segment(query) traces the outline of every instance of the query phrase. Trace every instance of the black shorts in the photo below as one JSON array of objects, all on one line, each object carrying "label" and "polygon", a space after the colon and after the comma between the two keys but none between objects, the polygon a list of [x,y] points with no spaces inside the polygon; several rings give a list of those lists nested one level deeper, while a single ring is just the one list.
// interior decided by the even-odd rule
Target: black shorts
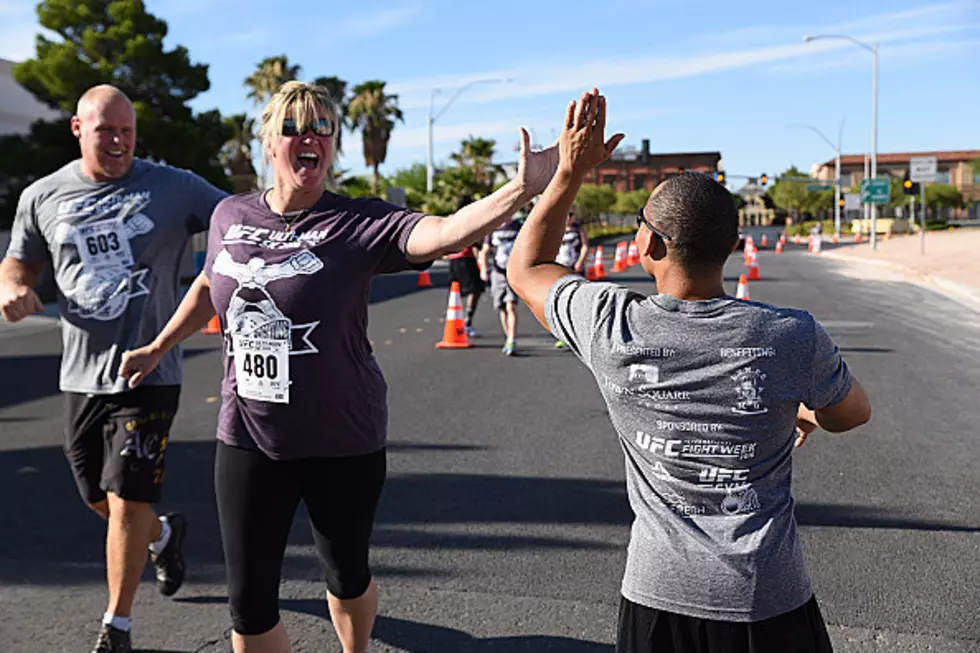
[{"label": "black shorts", "polygon": [[313,531],[315,545],[330,593],[341,600],[360,597],[368,588],[371,578],[368,562],[368,553],[375,513],[386,475],[386,449],[362,456],[275,461],[261,452],[234,447],[218,442],[216,455],[215,482],[220,526],[225,557],[230,608],[235,631],[243,635],[257,635],[268,631],[279,622],[278,597],[282,565],[293,516],[301,500],[305,503]]},{"label": "black shorts", "polygon": [[66,421],[64,449],[81,496],[88,504],[94,504],[106,498],[106,493],[110,492],[126,500],[153,503],[160,501],[165,471],[165,455],[170,429],[178,407],[180,386],[141,386],[128,392],[109,395],[91,395],[65,392],[65,413]]},{"label": "black shorts", "polygon": [[804,605],[787,613],[758,622],[729,622],[696,618],[658,610],[633,603],[625,598],[621,600],[618,637],[616,653],[832,653],[832,646],[815,597],[811,597]]},{"label": "black shorts", "polygon": [[482,294],[485,288],[481,278],[479,268],[475,258],[471,257],[464,257],[466,258],[453,259],[449,261],[449,276],[450,282],[455,281],[459,281],[462,295],[477,294]]}]

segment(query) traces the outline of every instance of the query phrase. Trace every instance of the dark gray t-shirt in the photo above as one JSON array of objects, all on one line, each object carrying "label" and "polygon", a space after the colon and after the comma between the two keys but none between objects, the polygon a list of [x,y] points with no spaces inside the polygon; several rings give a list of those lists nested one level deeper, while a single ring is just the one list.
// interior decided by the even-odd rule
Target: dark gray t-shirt
[{"label": "dark gray t-shirt", "polygon": [[[148,343],[160,332],[178,305],[179,263],[191,234],[207,229],[213,207],[228,194],[190,172],[137,159],[127,175],[117,180],[97,183],[83,175],[77,160],[28,186],[20,197],[7,255],[32,264],[51,259],[62,321],[63,347],[60,386],[63,391],[97,394],[126,392],[126,381],[116,376],[123,352]],[[175,385],[181,383],[181,351],[177,347],[164,356],[157,368],[142,382],[146,385]]]},{"label": "dark gray t-shirt", "polygon": [[217,438],[230,445],[259,450],[276,460],[362,455],[384,447],[387,423],[386,384],[367,338],[368,295],[372,276],[426,266],[411,266],[404,255],[410,234],[423,215],[373,198],[351,199],[327,192],[311,210],[284,219],[270,210],[262,191],[227,198],[216,208],[211,226],[205,272],[211,284],[211,299],[218,314],[225,343],[224,374]]},{"label": "dark gray t-shirt", "polygon": [[813,595],[797,531],[791,487],[791,461],[799,403],[818,410],[841,402],[852,386],[851,375],[833,340],[808,312],[725,298],[698,302],[684,302],[663,294],[647,297],[610,283],[590,283],[575,274],[560,278],[550,290],[545,307],[547,321],[555,336],[567,342],[595,376],[625,455],[628,496],[635,515],[622,587],[623,596],[640,605],[701,618],[728,621],[758,621],[788,612],[804,604]]}]

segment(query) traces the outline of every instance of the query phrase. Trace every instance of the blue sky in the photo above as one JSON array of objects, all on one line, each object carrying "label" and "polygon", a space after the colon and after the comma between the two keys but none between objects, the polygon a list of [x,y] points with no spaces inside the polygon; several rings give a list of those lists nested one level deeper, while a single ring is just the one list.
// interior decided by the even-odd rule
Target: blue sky
[{"label": "blue sky", "polygon": [[[776,173],[793,164],[803,169],[834,156],[831,148],[812,132],[794,125],[813,124],[834,141],[842,118],[844,153],[866,151],[871,143],[872,54],[843,41],[802,42],[804,34],[841,33],[880,45],[879,152],[944,149],[980,149],[980,0],[874,0],[824,0],[820,2],[683,0],[498,0],[490,4],[457,0],[367,0],[357,3],[233,0],[147,0],[148,9],[169,23],[168,46],[187,46],[193,61],[210,64],[211,89],[193,102],[196,109],[218,108],[224,113],[257,110],[246,99],[242,82],[263,57],[283,54],[302,66],[301,79],[334,74],[354,84],[369,79],[384,79],[399,97],[406,119],[394,132],[383,174],[425,159],[426,116],[434,88],[436,111],[460,86],[472,80],[510,78],[512,82],[479,84],[467,89],[435,124],[435,159],[442,162],[468,134],[497,139],[498,161],[514,160],[518,126],[530,128],[537,144],[551,143],[568,101],[596,84],[609,98],[609,129],[627,133],[627,146],[649,137],[654,152],[719,150],[729,175]],[[19,61],[33,55],[33,34],[38,30],[32,0],[0,0],[0,57]],[[358,135],[345,135],[345,152],[340,165],[356,174],[365,171]]]}]

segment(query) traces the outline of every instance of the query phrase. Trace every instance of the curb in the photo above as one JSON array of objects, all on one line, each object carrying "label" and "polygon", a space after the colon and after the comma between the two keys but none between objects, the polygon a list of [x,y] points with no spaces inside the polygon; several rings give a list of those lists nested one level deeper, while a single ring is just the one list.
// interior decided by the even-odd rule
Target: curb
[{"label": "curb", "polygon": [[823,253],[823,257],[888,269],[903,276],[907,282],[932,290],[980,313],[980,288],[975,288],[941,277],[924,273],[916,272],[906,267],[891,262],[852,256],[831,251]]}]

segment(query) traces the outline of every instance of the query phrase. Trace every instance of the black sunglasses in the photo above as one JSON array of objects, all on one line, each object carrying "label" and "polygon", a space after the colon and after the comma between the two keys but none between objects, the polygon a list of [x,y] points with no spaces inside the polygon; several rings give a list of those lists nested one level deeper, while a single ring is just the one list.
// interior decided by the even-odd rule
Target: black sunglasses
[{"label": "black sunglasses", "polygon": [[656,235],[662,239],[665,243],[672,241],[672,237],[666,234],[655,227],[645,218],[643,211],[645,207],[641,207],[636,213],[637,225],[637,229],[642,225],[644,225],[652,231]]},{"label": "black sunglasses", "polygon": [[321,117],[306,126],[302,133],[298,130],[295,119],[291,118],[285,118],[282,124],[281,135],[285,137],[291,137],[305,135],[307,131],[312,131],[315,135],[323,137],[329,137],[334,135],[335,127],[333,121],[325,117]]}]

